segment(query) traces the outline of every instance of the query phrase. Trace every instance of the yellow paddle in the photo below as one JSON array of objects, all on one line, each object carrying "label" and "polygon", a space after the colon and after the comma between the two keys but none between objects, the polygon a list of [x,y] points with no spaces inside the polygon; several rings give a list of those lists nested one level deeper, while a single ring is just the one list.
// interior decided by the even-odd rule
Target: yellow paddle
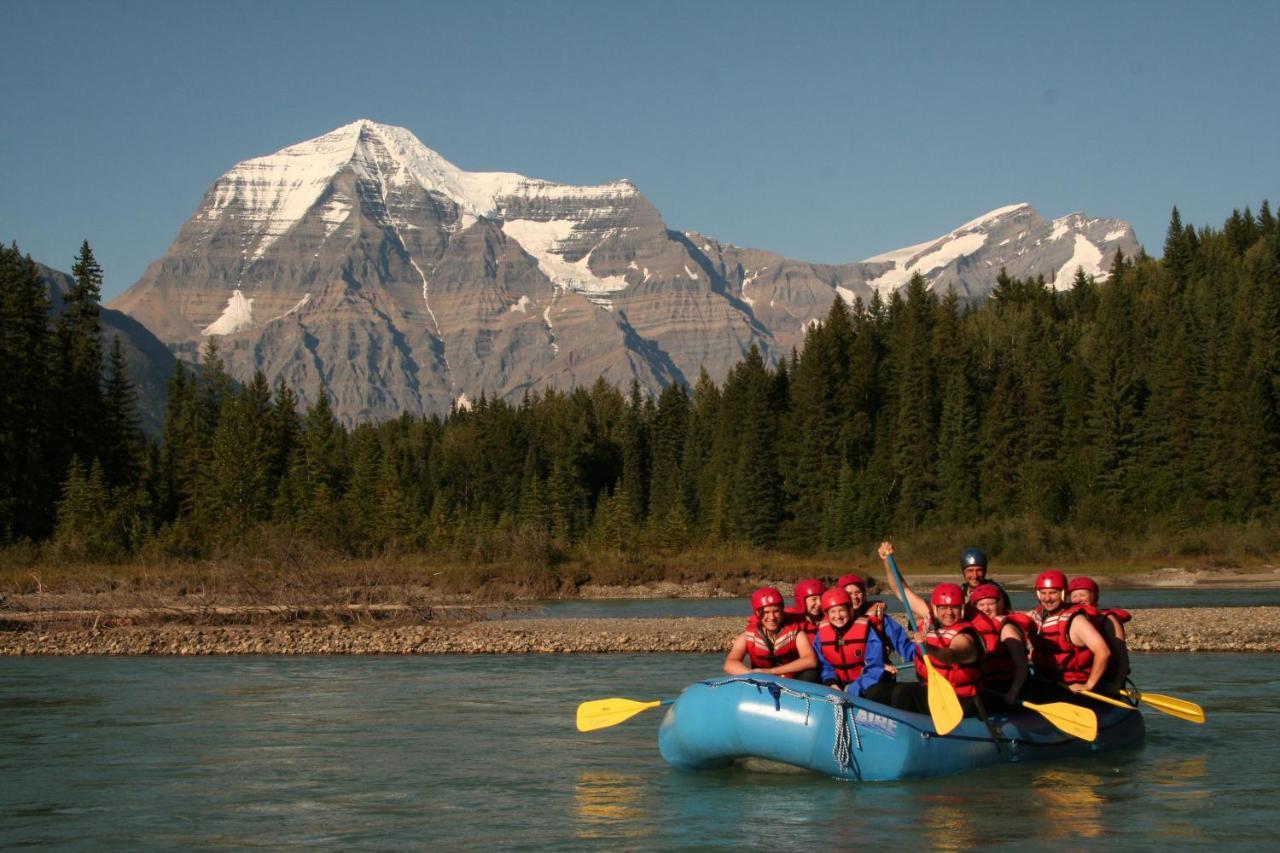
[{"label": "yellow paddle", "polygon": [[1084,690],[1074,691],[1079,695],[1088,697],[1092,699],[1129,710],[1136,711],[1136,707],[1127,703],[1118,700],[1092,691]]},{"label": "yellow paddle", "polygon": [[1121,690],[1121,694],[1133,700],[1148,704],[1152,707],[1167,714],[1199,724],[1205,724],[1206,716],[1202,707],[1191,701],[1159,694],[1150,694],[1143,692]]},{"label": "yellow paddle", "polygon": [[1097,718],[1095,712],[1081,706],[1065,702],[1056,702],[1039,704],[1020,700],[1020,705],[1041,715],[1062,732],[1090,742],[1096,741],[1097,735]]},{"label": "yellow paddle", "polygon": [[[918,651],[923,658],[927,673],[927,697],[930,714],[938,735],[945,735],[957,727],[963,718],[963,711],[953,686],[937,672],[922,643]],[[893,574],[898,593],[905,606],[910,631],[914,634],[916,630],[915,619],[905,593],[905,585],[892,554],[886,556],[886,562]]]},{"label": "yellow paddle", "polygon": [[576,724],[578,731],[585,732],[614,726],[650,708],[671,704],[675,700],[658,700],[643,702],[621,698],[609,698],[583,702],[577,707]]}]

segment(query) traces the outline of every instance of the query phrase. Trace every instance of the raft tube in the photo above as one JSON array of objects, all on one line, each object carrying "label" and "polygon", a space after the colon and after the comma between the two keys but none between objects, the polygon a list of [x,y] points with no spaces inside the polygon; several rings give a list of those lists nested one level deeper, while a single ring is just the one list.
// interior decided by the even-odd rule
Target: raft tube
[{"label": "raft tube", "polygon": [[939,777],[997,764],[1088,755],[1136,745],[1144,739],[1145,727],[1141,711],[1098,705],[1098,738],[1090,743],[1059,731],[1038,714],[1020,710],[988,716],[999,740],[980,719],[967,718],[948,735],[938,736],[929,716],[896,709],[823,686],[762,675],[750,675],[699,682],[687,688],[669,708],[659,730],[659,748],[666,762],[680,769],[697,770],[723,768],[745,758],[765,759],[850,781],[885,781]]}]

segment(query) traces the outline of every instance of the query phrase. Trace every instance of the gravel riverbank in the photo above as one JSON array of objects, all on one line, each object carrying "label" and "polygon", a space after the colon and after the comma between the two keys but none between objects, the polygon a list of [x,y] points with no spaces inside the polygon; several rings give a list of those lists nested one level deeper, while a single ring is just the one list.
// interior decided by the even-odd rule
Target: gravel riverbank
[{"label": "gravel riverbank", "polygon": [[[98,629],[81,627],[41,630],[33,625],[0,632],[0,655],[412,654],[531,654],[655,652],[725,652],[744,621],[736,617],[706,618],[548,619],[504,619],[457,623],[430,623],[394,626],[302,623],[247,625],[124,625]],[[1129,627],[1131,650],[1169,652],[1280,652],[1280,607],[1208,609],[1166,609],[1137,611]]]}]

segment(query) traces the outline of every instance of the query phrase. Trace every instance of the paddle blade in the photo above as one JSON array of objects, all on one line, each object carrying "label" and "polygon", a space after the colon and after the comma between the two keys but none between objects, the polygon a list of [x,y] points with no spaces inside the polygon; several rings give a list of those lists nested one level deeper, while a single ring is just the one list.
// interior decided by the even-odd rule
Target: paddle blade
[{"label": "paddle blade", "polygon": [[963,711],[953,686],[939,673],[926,653],[924,659],[927,672],[927,697],[930,714],[938,735],[945,735],[957,727],[963,718]]},{"label": "paddle blade", "polygon": [[1022,701],[1022,706],[1039,714],[1062,732],[1090,742],[1096,741],[1097,736],[1097,715],[1089,709],[1066,702],[1059,702],[1038,704]]},{"label": "paddle blade", "polygon": [[661,701],[640,702],[623,698],[610,698],[583,702],[577,707],[576,724],[578,731],[585,732],[614,726],[645,710],[662,705]]},{"label": "paddle blade", "polygon": [[1203,708],[1194,702],[1160,694],[1136,693],[1126,690],[1121,693],[1131,699],[1139,700],[1162,712],[1199,724],[1203,724],[1207,721]]}]

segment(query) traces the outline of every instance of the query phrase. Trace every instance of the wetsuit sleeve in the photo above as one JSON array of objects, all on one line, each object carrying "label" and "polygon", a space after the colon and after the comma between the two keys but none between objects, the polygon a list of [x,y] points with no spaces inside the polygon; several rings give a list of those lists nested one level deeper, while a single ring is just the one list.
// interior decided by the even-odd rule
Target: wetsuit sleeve
[{"label": "wetsuit sleeve", "polygon": [[846,692],[855,697],[864,695],[865,691],[879,682],[884,677],[885,652],[877,631],[872,630],[867,633],[864,657],[863,669],[858,679],[851,683],[845,688]]},{"label": "wetsuit sleeve", "polygon": [[834,667],[827,662],[823,654],[821,641],[820,637],[815,636],[813,642],[813,647],[818,661],[820,673],[820,681],[825,684],[835,684],[837,680]]},{"label": "wetsuit sleeve", "polygon": [[884,621],[884,629],[893,649],[904,661],[913,662],[916,656],[918,647],[911,640],[907,632],[896,620],[886,617]]}]

